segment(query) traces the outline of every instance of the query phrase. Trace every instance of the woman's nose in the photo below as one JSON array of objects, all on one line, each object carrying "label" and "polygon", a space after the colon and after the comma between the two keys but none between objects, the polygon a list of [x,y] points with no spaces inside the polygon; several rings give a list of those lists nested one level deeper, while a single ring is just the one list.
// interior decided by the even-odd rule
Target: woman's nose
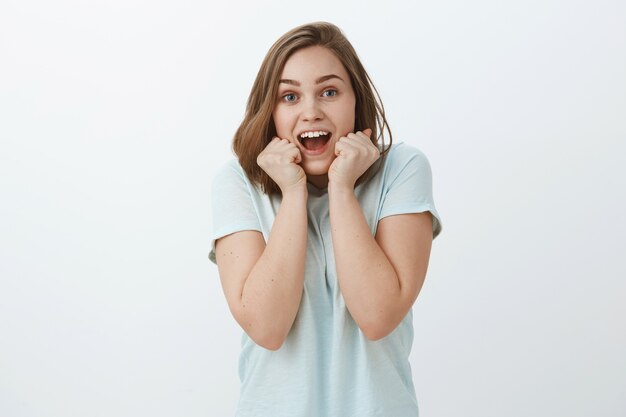
[{"label": "woman's nose", "polygon": [[323,112],[319,105],[318,101],[314,98],[310,98],[303,100],[302,117],[303,121],[319,120],[323,118]]}]

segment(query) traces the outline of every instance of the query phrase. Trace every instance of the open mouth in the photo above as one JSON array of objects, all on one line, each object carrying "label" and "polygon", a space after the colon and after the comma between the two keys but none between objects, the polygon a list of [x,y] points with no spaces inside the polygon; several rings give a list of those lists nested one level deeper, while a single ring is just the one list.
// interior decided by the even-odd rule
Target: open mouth
[{"label": "open mouth", "polygon": [[315,151],[323,149],[330,139],[332,135],[331,133],[317,133],[314,135],[309,135],[305,134],[299,137],[298,139],[305,149],[312,151]]}]

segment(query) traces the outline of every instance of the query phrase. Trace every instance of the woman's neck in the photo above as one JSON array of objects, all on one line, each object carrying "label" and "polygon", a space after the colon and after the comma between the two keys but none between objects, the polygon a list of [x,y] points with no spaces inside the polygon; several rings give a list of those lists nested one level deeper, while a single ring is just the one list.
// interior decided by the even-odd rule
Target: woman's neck
[{"label": "woman's neck", "polygon": [[323,189],[327,188],[328,184],[328,177],[327,173],[322,175],[307,175],[307,181],[315,187],[319,189]]}]

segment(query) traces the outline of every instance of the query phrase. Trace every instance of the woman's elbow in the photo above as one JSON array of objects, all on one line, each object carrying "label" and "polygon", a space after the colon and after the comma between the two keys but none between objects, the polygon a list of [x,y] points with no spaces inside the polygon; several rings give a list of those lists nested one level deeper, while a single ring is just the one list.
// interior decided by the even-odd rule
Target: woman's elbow
[{"label": "woman's elbow", "polygon": [[392,332],[388,329],[384,328],[381,326],[377,326],[375,327],[369,328],[367,331],[363,330],[363,332],[366,338],[371,341],[377,341],[385,337]]},{"label": "woman's elbow", "polygon": [[360,326],[361,330],[367,339],[371,341],[377,341],[387,336],[392,332],[393,332],[399,323],[392,319],[384,320],[379,317],[379,318],[368,323]]},{"label": "woman's elbow", "polygon": [[280,349],[284,343],[284,339],[276,338],[267,338],[264,340],[255,340],[255,343],[264,348],[271,351],[276,351]]},{"label": "woman's elbow", "polygon": [[286,336],[280,334],[274,329],[263,326],[261,326],[259,322],[255,323],[248,321],[244,321],[244,323],[240,323],[241,327],[248,336],[255,344],[268,350],[275,351],[281,348],[284,343]]}]

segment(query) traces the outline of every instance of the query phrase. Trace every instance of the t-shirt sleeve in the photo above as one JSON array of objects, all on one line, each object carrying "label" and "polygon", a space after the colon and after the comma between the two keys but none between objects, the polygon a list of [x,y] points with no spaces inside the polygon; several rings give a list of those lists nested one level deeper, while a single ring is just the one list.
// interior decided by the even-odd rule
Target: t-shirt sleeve
[{"label": "t-shirt sleeve", "polygon": [[403,145],[401,149],[397,149],[394,154],[389,153],[389,169],[388,183],[379,219],[393,215],[430,211],[432,215],[433,233],[433,239],[439,235],[442,229],[441,219],[435,207],[432,188],[432,173],[430,164],[425,154],[416,148],[408,145]]},{"label": "t-shirt sleeve", "polygon": [[254,206],[249,183],[236,160],[231,160],[219,170],[213,180],[211,190],[212,224],[210,236],[210,246],[209,259],[216,264],[215,247],[216,240],[224,236],[243,230],[255,230],[262,231],[261,225]]}]

